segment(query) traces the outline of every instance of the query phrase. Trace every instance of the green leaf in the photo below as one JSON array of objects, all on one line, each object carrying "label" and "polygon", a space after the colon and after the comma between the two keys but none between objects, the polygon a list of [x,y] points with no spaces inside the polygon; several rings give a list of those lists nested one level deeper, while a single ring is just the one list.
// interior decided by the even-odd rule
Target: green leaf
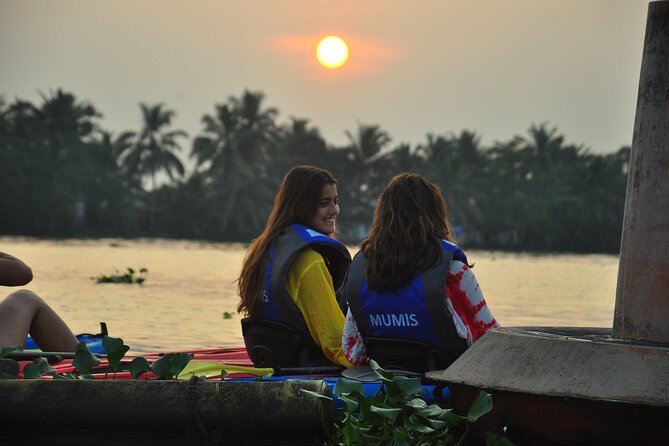
[{"label": "green leaf", "polygon": [[362,394],[364,393],[364,385],[362,382],[350,380],[339,378],[337,381],[333,390],[333,393],[338,396],[342,394],[351,392],[356,391]]},{"label": "green leaf", "polygon": [[392,372],[385,371],[377,362],[370,358],[369,363],[370,368],[376,373],[381,381],[389,383],[392,382],[393,374]]},{"label": "green leaf", "polygon": [[22,346],[10,346],[8,347],[4,347],[0,348],[0,359],[4,358],[9,354],[15,351],[22,351]]},{"label": "green leaf", "polygon": [[72,364],[79,372],[83,374],[87,374],[91,372],[92,368],[100,364],[101,361],[91,353],[87,346],[84,342],[80,342],[77,346],[75,351],[75,355]]},{"label": "green leaf", "polygon": [[397,416],[403,409],[397,408],[386,408],[372,405],[370,409],[371,412],[376,414],[383,418],[388,420],[392,423],[394,423]]},{"label": "green leaf", "polygon": [[434,429],[430,426],[427,425],[421,420],[418,417],[412,416],[404,420],[404,427],[407,431],[411,432],[412,431],[416,431],[424,434],[428,434],[434,432]]},{"label": "green leaf", "polygon": [[138,357],[133,359],[130,363],[128,367],[132,377],[136,379],[144,373],[152,371],[150,367],[147,360],[143,357]]},{"label": "green leaf", "polygon": [[18,362],[12,359],[5,358],[0,360],[0,373],[8,375],[11,377],[15,377],[18,375],[20,368]]},{"label": "green leaf", "polygon": [[15,379],[19,372],[20,367],[17,361],[10,359],[5,358],[0,360],[0,379]]},{"label": "green leaf", "polygon": [[445,409],[440,407],[436,404],[433,404],[423,409],[419,410],[419,413],[423,416],[429,418],[436,418],[441,419],[441,416],[446,412],[452,411],[449,409]]},{"label": "green leaf", "polygon": [[370,408],[372,404],[372,398],[365,395],[360,391],[356,390],[352,390],[351,392],[342,394],[339,398],[346,398],[350,401],[357,403],[357,407],[350,406],[353,408],[349,413],[353,414],[355,411],[359,411],[359,416],[360,420],[366,420],[368,417],[370,412]]},{"label": "green leaf", "polygon": [[446,422],[450,428],[454,428],[461,424],[461,423],[467,419],[457,414],[451,409],[446,409],[438,418],[441,420]]},{"label": "green leaf", "polygon": [[30,363],[25,366],[23,370],[23,375],[24,379],[37,379],[41,378],[42,374],[39,365],[32,363]]},{"label": "green leaf", "polygon": [[418,410],[426,409],[428,407],[426,402],[423,400],[419,398],[415,398],[407,403],[406,405],[415,409]]},{"label": "green leaf", "polygon": [[152,363],[149,367],[149,371],[156,375],[157,379],[170,379],[170,362],[172,358],[170,353],[169,355],[165,355],[156,361]]},{"label": "green leaf", "polygon": [[121,348],[124,344],[124,342],[121,338],[117,338],[108,336],[104,336],[102,342],[102,344],[105,349],[108,353],[116,350]]},{"label": "green leaf", "polygon": [[194,357],[193,353],[175,353],[170,365],[170,370],[173,376],[177,377]]},{"label": "green leaf", "polygon": [[469,422],[474,423],[482,416],[486,414],[492,410],[492,398],[490,394],[486,392],[481,390],[479,394],[474,402],[470,408],[466,418]]},{"label": "green leaf", "polygon": [[407,399],[414,397],[421,396],[423,391],[421,384],[420,378],[410,378],[402,376],[398,376],[393,378],[393,380],[399,388],[401,395]]},{"label": "green leaf", "polygon": [[129,350],[131,348],[123,343],[125,342],[121,338],[117,338],[105,336],[102,342],[103,346],[107,352],[107,359],[109,363],[109,366],[112,371],[116,371],[122,359]]},{"label": "green leaf", "polygon": [[359,402],[354,399],[349,397],[348,394],[341,394],[343,395],[339,395],[339,397],[345,405],[346,411],[348,413],[352,413],[356,411],[359,407]]},{"label": "green leaf", "polygon": [[47,359],[43,357],[39,357],[41,358],[36,358],[33,362],[33,363],[38,365],[40,368],[42,374],[46,374],[55,373],[55,369],[52,368],[49,363]]},{"label": "green leaf", "polygon": [[300,393],[304,394],[309,397],[314,398],[316,398],[326,400],[331,402],[332,398],[325,395],[323,395],[319,393],[304,389],[300,389]]},{"label": "green leaf", "polygon": [[49,364],[46,358],[41,357],[35,359],[32,363],[28,364],[24,367],[23,373],[24,379],[38,379],[42,377],[40,376],[51,374],[56,372]]},{"label": "green leaf", "polygon": [[165,355],[158,360],[151,364],[150,369],[157,377],[157,379],[168,379],[175,378],[193,358],[193,354],[189,353],[173,353]]}]

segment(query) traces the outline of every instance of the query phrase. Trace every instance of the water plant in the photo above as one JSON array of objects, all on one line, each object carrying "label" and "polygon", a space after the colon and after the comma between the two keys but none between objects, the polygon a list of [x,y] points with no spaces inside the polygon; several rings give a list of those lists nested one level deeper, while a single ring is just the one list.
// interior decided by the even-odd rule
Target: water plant
[{"label": "water plant", "polygon": [[[396,375],[383,369],[374,361],[369,362],[382,384],[373,396],[365,396],[363,383],[339,378],[333,392],[344,404],[342,414],[336,418],[334,432],[328,441],[332,445],[451,445],[462,444],[468,433],[470,424],[475,422],[492,409],[492,400],[490,394],[482,391],[472,405],[467,416],[460,416],[449,408],[443,408],[436,404],[429,405],[420,398],[422,391],[420,379]],[[309,391],[303,390],[306,395],[326,400],[332,405],[332,398]]]},{"label": "water plant", "polygon": [[11,353],[18,350],[22,350],[20,346],[13,347],[4,347],[0,349],[0,379],[15,379],[19,372],[19,364],[14,360],[6,357]]},{"label": "water plant", "polygon": [[136,357],[130,362],[129,367],[132,377],[136,379],[143,374],[149,372],[153,373],[156,377],[155,379],[176,379],[186,366],[193,358],[193,353],[171,353],[163,356],[159,359],[150,364],[144,357]]},{"label": "water plant", "polygon": [[[57,373],[49,364],[45,357],[38,357],[24,367],[23,372],[23,379],[39,379],[45,376],[50,376],[54,379],[97,379],[92,374],[102,361],[89,350],[85,342],[79,342],[74,353],[72,364],[76,371],[75,373]],[[131,376],[136,379],[148,372],[154,375],[149,379],[165,380],[176,379],[186,366],[192,360],[194,355],[190,353],[169,353],[150,363],[146,358],[139,356],[134,358],[128,365]],[[115,338],[104,335],[103,344],[107,352],[106,357],[108,364],[105,368],[104,379],[108,378],[109,372],[113,373],[112,379],[116,379],[116,374],[126,354],[130,349],[121,338]],[[17,360],[7,357],[12,353],[23,349],[19,346],[0,348],[0,379],[17,379],[20,374],[20,366]]]},{"label": "water plant", "polygon": [[[39,379],[43,376],[50,376],[54,379],[94,379],[90,372],[101,363],[99,358],[92,354],[84,342],[80,342],[77,346],[74,355],[72,363],[73,367],[77,370],[77,374],[73,374],[67,373],[59,374],[49,365],[48,360],[44,357],[37,357],[23,368],[23,379]],[[19,377],[20,369],[19,362],[12,358],[7,357],[12,353],[23,351],[21,346],[7,347],[0,349],[0,379],[15,379]]]},{"label": "water plant", "polygon": [[135,276],[135,271],[132,267],[127,267],[126,272],[122,273],[116,271],[116,274],[109,275],[105,275],[101,274],[96,277],[92,278],[97,283],[116,283],[137,284],[142,285],[146,279],[145,275],[149,272],[147,268],[143,267],[138,270],[138,274],[139,275]]},{"label": "water plant", "polygon": [[102,344],[107,354],[107,360],[109,364],[108,371],[104,374],[106,379],[110,370],[113,372],[113,378],[116,379],[116,373],[120,364],[121,360],[130,349],[121,338],[116,338],[108,336],[104,336]]}]

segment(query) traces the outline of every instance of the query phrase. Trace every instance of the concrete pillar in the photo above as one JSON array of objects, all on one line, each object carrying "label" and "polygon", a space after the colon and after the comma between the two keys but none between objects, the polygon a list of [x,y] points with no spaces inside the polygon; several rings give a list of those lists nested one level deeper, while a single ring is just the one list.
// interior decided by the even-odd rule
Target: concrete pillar
[{"label": "concrete pillar", "polygon": [[643,54],[626,198],[613,329],[614,337],[669,344],[669,1],[653,1],[649,5]]}]

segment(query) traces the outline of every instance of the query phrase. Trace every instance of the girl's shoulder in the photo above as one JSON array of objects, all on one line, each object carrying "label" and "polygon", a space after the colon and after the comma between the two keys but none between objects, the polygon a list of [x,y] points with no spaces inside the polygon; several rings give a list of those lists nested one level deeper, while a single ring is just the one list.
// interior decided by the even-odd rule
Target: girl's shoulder
[{"label": "girl's shoulder", "polygon": [[301,269],[305,268],[313,264],[318,262],[325,263],[323,256],[315,250],[309,247],[306,247],[299,252],[293,261],[293,265]]}]

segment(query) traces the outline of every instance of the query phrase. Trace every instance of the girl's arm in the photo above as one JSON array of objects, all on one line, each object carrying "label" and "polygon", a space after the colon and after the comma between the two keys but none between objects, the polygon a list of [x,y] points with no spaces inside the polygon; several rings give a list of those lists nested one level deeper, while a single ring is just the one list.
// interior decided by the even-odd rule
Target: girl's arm
[{"label": "girl's arm", "polygon": [[325,356],[334,363],[347,367],[353,366],[346,358],[342,349],[342,331],[344,323],[344,317],[337,302],[331,276],[321,255],[310,249],[306,249],[298,255],[289,271],[287,279],[287,289],[293,300],[301,311],[313,340],[320,346]]},{"label": "girl's arm", "polygon": [[468,346],[477,340],[491,328],[499,326],[488,307],[476,278],[470,268],[460,261],[454,260],[451,265],[446,283],[446,300],[459,336],[467,340]]}]

